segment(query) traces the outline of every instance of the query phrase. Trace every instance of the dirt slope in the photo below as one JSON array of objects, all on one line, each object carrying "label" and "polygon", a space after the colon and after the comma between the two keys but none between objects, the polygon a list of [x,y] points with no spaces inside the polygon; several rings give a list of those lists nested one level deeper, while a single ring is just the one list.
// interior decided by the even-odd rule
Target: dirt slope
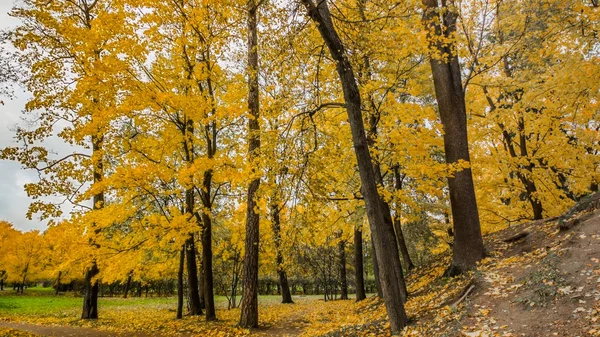
[{"label": "dirt slope", "polygon": [[[410,323],[401,336],[456,337],[526,336],[531,337],[562,336],[566,337],[600,336],[600,211],[595,211],[599,206],[600,194],[594,196],[591,203],[579,204],[561,217],[516,225],[484,238],[490,256],[482,261],[476,271],[453,278],[442,276],[450,262],[450,255],[440,256],[434,265],[412,271],[408,278],[410,296],[406,305]],[[380,336],[388,333],[384,308],[380,303],[375,315],[365,312],[361,314],[370,316],[371,323],[358,326],[349,326],[329,332],[325,336]]]},{"label": "dirt slope", "polygon": [[[472,336],[600,336],[600,214],[597,210],[588,220],[567,231],[559,231],[556,221],[523,225],[496,235],[492,244],[494,249],[492,253],[497,260],[496,265],[484,266],[481,272],[474,275],[477,285],[476,290],[466,304],[465,309],[467,313],[461,323],[463,328],[470,328],[470,333],[462,333]],[[531,234],[513,243],[507,244],[499,239],[510,237],[519,232],[527,232]]]}]

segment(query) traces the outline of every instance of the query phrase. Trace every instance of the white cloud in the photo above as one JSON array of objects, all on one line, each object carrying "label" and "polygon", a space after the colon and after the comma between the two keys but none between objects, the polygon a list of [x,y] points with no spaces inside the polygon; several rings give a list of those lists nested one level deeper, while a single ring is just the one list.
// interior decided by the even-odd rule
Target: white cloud
[{"label": "white cloud", "polygon": [[[23,170],[18,163],[7,161],[0,161],[0,219],[9,221],[17,228],[22,230],[41,229],[45,228],[45,223],[38,220],[27,220],[26,213],[31,200],[26,194],[23,187],[25,183],[35,181],[36,177],[36,173]],[[2,97],[0,98],[5,104],[0,106],[0,149],[9,146],[16,145],[13,140],[14,128],[19,122],[26,102],[30,95],[26,92],[16,87],[15,98],[9,99]],[[16,26],[19,21],[7,15],[13,6],[12,0],[0,0],[0,30],[8,29]]]}]

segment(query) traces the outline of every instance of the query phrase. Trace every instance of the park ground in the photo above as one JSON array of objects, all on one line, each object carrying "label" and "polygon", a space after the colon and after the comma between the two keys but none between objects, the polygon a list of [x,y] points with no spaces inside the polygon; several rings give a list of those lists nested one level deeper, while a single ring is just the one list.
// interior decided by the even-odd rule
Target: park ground
[{"label": "park ground", "polygon": [[[451,259],[446,255],[440,256],[435,264],[412,271],[408,277],[410,295],[406,308],[410,320],[409,325],[403,332],[403,336],[462,336],[475,337],[508,336],[582,336],[600,336],[600,212],[596,211],[572,229],[560,232],[557,220],[539,221],[515,225],[485,238],[489,257],[482,261],[476,271],[453,278],[442,276]],[[197,317],[186,317],[182,320],[175,320],[175,298],[101,298],[99,306],[101,319],[94,321],[78,320],[82,299],[65,295],[54,296],[50,289],[30,288],[21,296],[7,289],[0,294],[0,336],[84,336],[93,337],[116,336],[232,336],[244,335],[265,336],[380,336],[389,335],[384,308],[380,300],[372,296],[358,304],[351,300],[325,302],[318,296],[294,297],[295,304],[280,304],[278,296],[267,296],[259,298],[261,327],[252,331],[235,327],[240,309],[226,310],[225,298],[218,298],[218,321],[208,323]]]}]

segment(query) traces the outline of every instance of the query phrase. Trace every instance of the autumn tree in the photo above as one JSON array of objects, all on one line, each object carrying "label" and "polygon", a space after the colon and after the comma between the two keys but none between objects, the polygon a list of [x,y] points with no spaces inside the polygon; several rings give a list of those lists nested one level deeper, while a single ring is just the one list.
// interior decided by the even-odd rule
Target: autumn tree
[{"label": "autumn tree", "polygon": [[[116,106],[119,89],[113,82],[121,69],[119,59],[113,51],[121,49],[130,39],[122,28],[125,17],[116,14],[112,3],[103,1],[81,1],[77,3],[62,1],[46,4],[35,1],[26,1],[20,6],[15,8],[11,14],[22,21],[12,35],[12,43],[23,52],[19,61],[31,71],[22,82],[34,94],[26,108],[35,124],[32,129],[19,128],[15,137],[23,146],[4,148],[2,157],[18,161],[26,168],[36,170],[40,175],[40,182],[26,185],[27,194],[36,200],[30,206],[28,216],[38,213],[44,218],[62,215],[60,202],[49,202],[44,196],[59,195],[82,210],[96,211],[103,209],[105,200],[104,192],[100,185],[104,176],[104,168],[106,156],[105,142],[109,136],[109,125],[116,115]],[[94,255],[88,257],[89,267],[86,273],[86,291],[82,318],[97,318],[97,279],[98,269]],[[53,156],[52,151],[40,143],[56,135],[66,143],[73,145],[71,153],[61,156]],[[97,248],[94,236],[101,230],[91,222],[88,229],[89,243]],[[83,199],[93,199],[91,207],[84,204]]]},{"label": "autumn tree", "polygon": [[[430,60],[439,112],[444,129],[444,143],[446,162],[452,164],[461,162],[470,163],[470,159],[468,143],[465,95],[462,81],[459,61],[455,45],[451,40],[455,38],[457,15],[453,2],[442,1],[441,7],[436,0],[424,0],[425,12],[423,18],[424,24],[427,30],[431,49]],[[448,183],[454,227],[453,259],[449,274],[454,275],[462,272],[475,266],[485,255],[474,188],[471,167],[466,167],[448,178]]]},{"label": "autumn tree", "polygon": [[260,138],[260,128],[259,119],[260,115],[259,94],[259,84],[258,75],[259,71],[258,48],[258,11],[261,3],[250,0],[247,5],[247,16],[248,35],[247,48],[248,61],[247,66],[248,88],[248,109],[249,113],[248,130],[248,163],[254,167],[250,172],[253,176],[248,187],[246,229],[244,264],[243,281],[243,295],[241,306],[241,315],[239,325],[243,327],[258,327],[258,267],[259,239],[259,215],[257,211],[257,193],[260,186],[260,170],[256,165],[261,145]]},{"label": "autumn tree", "polygon": [[376,178],[373,171],[373,163],[369,151],[367,138],[363,124],[361,99],[352,67],[345,52],[344,46],[333,25],[327,2],[323,1],[316,3],[310,0],[303,0],[309,16],[315,23],[335,62],[343,90],[358,164],[368,217],[374,239],[378,262],[380,265],[391,264],[390,268],[381,268],[380,273],[384,299],[391,325],[392,332],[398,332],[405,326],[407,320],[403,302],[400,275],[401,268],[399,259],[397,244],[393,231],[393,227],[387,226],[384,217],[385,212],[377,189]]},{"label": "autumn tree", "polygon": [[[597,71],[596,64],[587,58],[597,44],[593,33],[598,24],[593,5],[586,1],[550,2],[546,3],[517,1],[497,4],[486,1],[477,6],[461,8],[460,19],[461,45],[466,54],[465,66],[469,71],[464,83],[471,85],[466,98],[470,100],[471,132],[477,143],[474,149],[476,156],[475,164],[480,173],[480,188],[486,191],[493,189],[496,193],[480,193],[483,215],[490,227],[507,224],[530,218],[537,219],[560,214],[580,196],[593,190],[597,172],[595,168],[597,145],[585,136],[596,127],[591,120],[596,84],[586,81]],[[553,154],[560,149],[565,151],[558,158]],[[483,156],[483,151],[494,156]]]}]

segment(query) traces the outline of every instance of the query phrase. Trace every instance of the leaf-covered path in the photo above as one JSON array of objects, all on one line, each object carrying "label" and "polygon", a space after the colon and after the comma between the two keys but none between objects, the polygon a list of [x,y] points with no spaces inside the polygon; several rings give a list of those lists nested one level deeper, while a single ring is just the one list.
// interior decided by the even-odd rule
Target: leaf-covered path
[{"label": "leaf-covered path", "polygon": [[3,328],[26,332],[36,335],[52,337],[105,337],[109,336],[128,337],[158,337],[161,335],[154,334],[150,334],[143,332],[114,332],[82,327],[60,326],[49,326],[27,323],[21,323],[4,321],[0,321],[0,328]]}]

